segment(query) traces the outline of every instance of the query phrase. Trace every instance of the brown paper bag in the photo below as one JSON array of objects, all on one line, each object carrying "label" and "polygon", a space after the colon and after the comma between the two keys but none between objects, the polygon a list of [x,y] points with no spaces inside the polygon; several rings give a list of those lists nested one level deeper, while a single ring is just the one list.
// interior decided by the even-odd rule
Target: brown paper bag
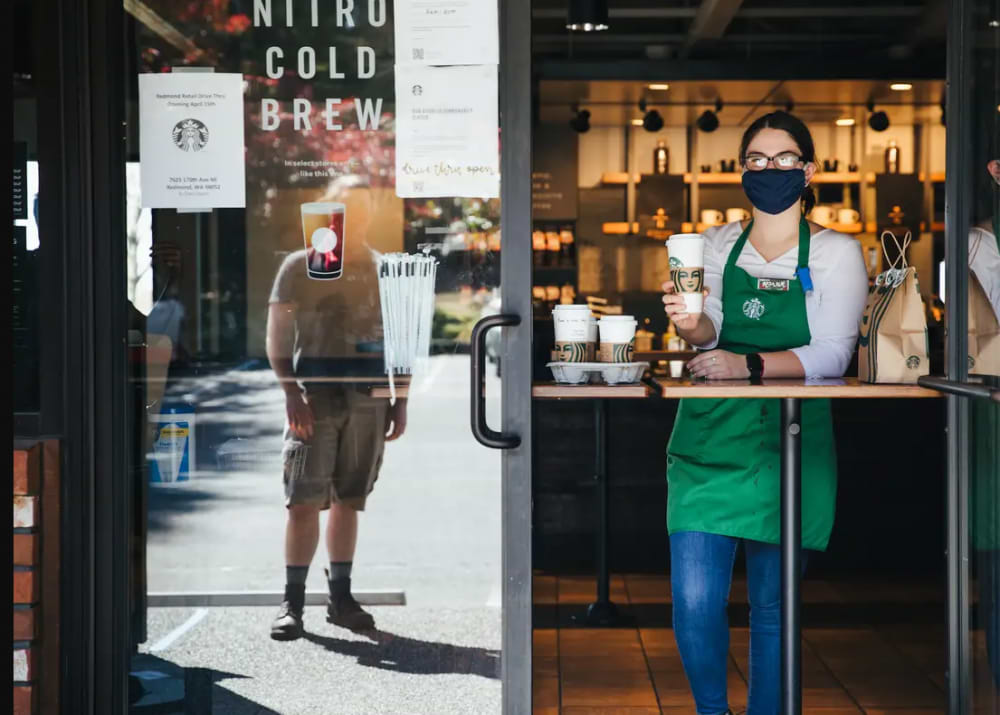
[{"label": "brown paper bag", "polygon": [[[1000,375],[1000,322],[995,314],[984,289],[971,270],[969,274],[968,297],[968,372],[986,375]],[[970,265],[982,239],[980,234],[978,244],[971,247]]]},{"label": "brown paper bag", "polygon": [[877,275],[872,286],[860,326],[859,353],[859,380],[870,383],[916,383],[918,378],[929,373],[929,354],[925,311],[919,288],[915,268],[907,265],[906,252],[912,236],[907,232],[901,247],[894,234],[888,231],[882,234],[883,250],[887,236],[893,240],[898,249],[898,257],[889,269]]}]

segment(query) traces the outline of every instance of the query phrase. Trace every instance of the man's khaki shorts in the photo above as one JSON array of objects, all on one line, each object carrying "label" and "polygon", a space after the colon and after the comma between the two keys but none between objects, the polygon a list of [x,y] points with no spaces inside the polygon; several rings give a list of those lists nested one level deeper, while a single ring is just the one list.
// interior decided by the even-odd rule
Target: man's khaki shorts
[{"label": "man's khaki shorts", "polygon": [[327,510],[331,503],[347,505],[359,511],[364,509],[367,496],[372,491],[381,466],[384,449],[388,400],[372,398],[351,388],[326,386],[305,391],[314,416],[314,432],[311,440],[305,441],[285,427],[283,454],[286,506],[308,505]]}]

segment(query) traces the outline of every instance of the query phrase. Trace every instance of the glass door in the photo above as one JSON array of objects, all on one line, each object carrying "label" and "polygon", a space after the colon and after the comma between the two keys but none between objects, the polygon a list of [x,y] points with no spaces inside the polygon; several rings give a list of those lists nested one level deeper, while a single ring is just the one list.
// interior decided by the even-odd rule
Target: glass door
[{"label": "glass door", "polygon": [[529,136],[528,3],[444,2],[230,0],[195,2],[125,0],[126,232],[117,238],[128,267],[120,290],[128,311],[128,442],[130,521],[128,712],[325,713],[527,712],[530,705],[530,357],[530,219],[529,142],[497,141],[502,135]]},{"label": "glass door", "polygon": [[940,269],[944,276],[947,331],[945,378],[924,378],[921,383],[948,393],[948,444],[949,713],[1000,713],[1000,325],[1000,75],[1000,3],[996,0],[971,0],[951,5],[949,23],[949,81],[947,117],[946,254]]}]

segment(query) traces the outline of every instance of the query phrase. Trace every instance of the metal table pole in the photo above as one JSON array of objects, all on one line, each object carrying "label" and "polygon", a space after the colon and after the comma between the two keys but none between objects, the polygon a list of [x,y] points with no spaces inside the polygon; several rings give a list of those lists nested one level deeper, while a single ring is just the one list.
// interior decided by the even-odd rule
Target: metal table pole
[{"label": "metal table pole", "polygon": [[802,570],[801,565],[801,401],[796,398],[783,398],[781,410],[781,452],[782,456],[781,493],[782,596],[782,646],[781,650],[783,715],[800,715],[802,707],[801,686],[801,625],[800,616],[801,602],[800,583]]},{"label": "metal table pole", "polygon": [[589,605],[585,614],[579,620],[588,625],[595,626],[610,626],[618,623],[618,611],[616,605],[610,600],[609,545],[609,489],[607,448],[608,434],[607,399],[595,399],[594,404],[595,436],[595,471],[594,476],[599,508],[596,544],[597,578],[597,600]]}]

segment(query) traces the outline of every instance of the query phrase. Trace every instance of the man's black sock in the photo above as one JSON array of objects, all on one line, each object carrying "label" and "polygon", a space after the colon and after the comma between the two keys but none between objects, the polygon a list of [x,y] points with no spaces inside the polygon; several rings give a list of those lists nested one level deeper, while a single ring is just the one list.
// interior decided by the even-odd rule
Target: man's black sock
[{"label": "man's black sock", "polygon": [[286,565],[286,584],[293,585],[305,585],[309,569],[309,565],[303,566],[296,566]]},{"label": "man's black sock", "polygon": [[329,577],[331,581],[338,581],[338,580],[351,577],[353,562],[351,561],[336,562],[330,561],[330,568]]}]

